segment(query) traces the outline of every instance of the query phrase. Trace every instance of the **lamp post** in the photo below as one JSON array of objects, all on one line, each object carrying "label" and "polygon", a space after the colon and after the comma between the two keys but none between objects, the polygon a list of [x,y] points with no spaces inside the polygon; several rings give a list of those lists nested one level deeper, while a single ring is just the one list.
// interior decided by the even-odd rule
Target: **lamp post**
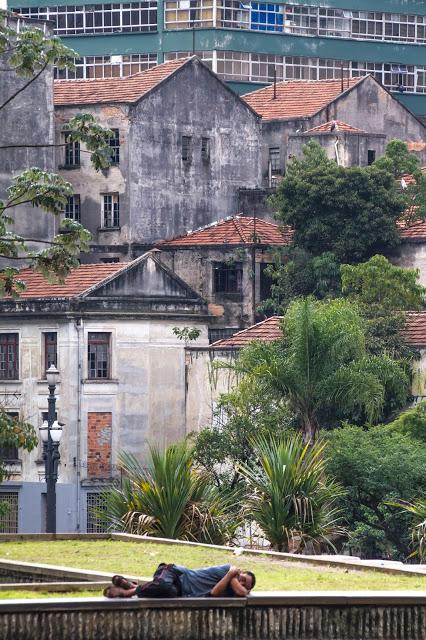
[{"label": "lamp post", "polygon": [[56,399],[55,392],[56,386],[59,380],[59,372],[52,363],[46,373],[46,377],[49,391],[48,402],[48,420],[43,422],[40,432],[40,436],[43,443],[43,456],[45,463],[45,477],[47,486],[46,515],[46,529],[47,533],[56,533],[56,484],[58,477],[58,466],[60,458],[59,449],[59,444],[62,433],[62,427],[55,418]]}]

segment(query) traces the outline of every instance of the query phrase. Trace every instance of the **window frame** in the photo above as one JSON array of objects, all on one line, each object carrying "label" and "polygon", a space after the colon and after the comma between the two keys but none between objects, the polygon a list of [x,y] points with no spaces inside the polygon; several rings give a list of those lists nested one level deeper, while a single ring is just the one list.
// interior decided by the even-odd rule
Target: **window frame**
[{"label": "window frame", "polygon": [[[42,379],[46,379],[46,372],[50,365],[50,364],[54,364],[55,367],[58,368],[58,331],[43,331],[42,334],[43,346],[42,375]],[[54,345],[55,356],[52,362],[49,353],[49,344],[47,340],[47,336],[55,336],[55,341],[50,343]]]},{"label": "window frame", "polygon": [[[2,350],[3,346],[7,347],[11,345],[15,348],[13,355],[13,367],[12,373],[17,375],[2,377],[1,372],[2,370],[0,366],[0,382],[11,381],[19,381],[20,369],[20,336],[18,332],[0,332],[0,365],[2,361]],[[8,338],[14,336],[14,342],[12,343]],[[10,360],[6,357],[5,361],[6,363]],[[9,351],[7,348],[7,353]]]},{"label": "window frame", "polygon": [[79,223],[81,222],[81,203],[80,194],[74,194],[67,197],[67,201],[64,212],[65,218],[75,221]]},{"label": "window frame", "polygon": [[120,133],[118,128],[113,128],[112,131],[114,135],[109,140],[109,145],[112,149],[112,153],[110,163],[112,165],[118,165],[120,161]]},{"label": "window frame", "polygon": [[[112,379],[111,375],[112,365],[111,358],[112,360],[112,351],[111,347],[112,337],[112,333],[104,331],[88,331],[87,338],[87,379],[91,381],[104,381]],[[105,366],[106,375],[97,375],[99,368],[98,350],[96,347],[101,347],[106,345],[106,368]],[[91,367],[91,347],[95,347],[94,355],[95,355],[95,368]],[[96,375],[92,375],[92,371],[96,371]],[[98,336],[106,336],[103,338]]]},{"label": "window frame", "polygon": [[[225,261],[219,262],[218,261],[213,263],[213,279],[212,277],[213,293],[216,295],[222,296],[220,295],[242,296],[243,290],[242,286],[243,276],[243,263],[239,261],[226,263]],[[235,282],[232,284],[232,278],[235,278]]]},{"label": "window frame", "polygon": [[120,229],[120,200],[118,192],[102,193],[102,222],[101,227],[103,230],[108,229]]},{"label": "window frame", "polygon": [[80,168],[80,162],[81,150],[79,141],[75,141],[69,140],[71,134],[64,133],[65,144],[64,151],[64,168]]}]

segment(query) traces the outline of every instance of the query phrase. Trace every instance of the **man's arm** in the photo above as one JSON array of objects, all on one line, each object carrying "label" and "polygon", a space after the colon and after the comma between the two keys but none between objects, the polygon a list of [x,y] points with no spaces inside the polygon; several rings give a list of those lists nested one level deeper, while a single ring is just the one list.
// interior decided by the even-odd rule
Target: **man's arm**
[{"label": "man's arm", "polygon": [[[242,595],[241,596],[247,595],[247,590],[243,586],[239,584],[237,577],[240,571],[237,567],[231,566],[227,573],[225,575],[211,590],[209,595],[212,597],[219,597],[223,595],[230,585],[236,596]],[[237,583],[238,587],[234,587],[234,583]],[[246,593],[239,593],[242,589]]]}]

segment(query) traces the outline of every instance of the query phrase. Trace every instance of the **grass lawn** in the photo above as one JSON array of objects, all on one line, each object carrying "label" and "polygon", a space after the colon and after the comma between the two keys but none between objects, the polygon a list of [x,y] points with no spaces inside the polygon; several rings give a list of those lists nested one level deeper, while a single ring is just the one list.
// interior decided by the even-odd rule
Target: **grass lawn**
[{"label": "grass lawn", "polygon": [[[0,558],[6,559],[71,567],[140,576],[151,576],[159,562],[175,562],[192,568],[211,565],[229,563],[254,571],[257,578],[256,590],[305,590],[309,591],[330,590],[426,590],[426,577],[390,575],[372,571],[361,571],[310,566],[306,563],[301,565],[260,556],[244,556],[236,557],[230,552],[211,549],[149,543],[137,543],[107,540],[95,541],[70,541],[46,542],[4,542],[0,544]],[[22,592],[15,592],[11,597],[28,597]],[[80,593],[81,596],[100,595],[95,592]],[[45,597],[44,592],[37,592],[32,597]],[[54,593],[49,597],[63,597],[67,594]],[[0,599],[7,597],[7,592],[0,592]]]}]

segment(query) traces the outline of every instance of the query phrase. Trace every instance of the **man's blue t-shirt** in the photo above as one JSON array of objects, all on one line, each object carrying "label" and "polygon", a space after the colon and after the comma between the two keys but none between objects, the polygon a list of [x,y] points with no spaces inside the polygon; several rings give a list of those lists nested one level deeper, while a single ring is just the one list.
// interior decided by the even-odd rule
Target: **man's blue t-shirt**
[{"label": "man's blue t-shirt", "polygon": [[[226,575],[230,568],[228,564],[198,569],[189,569],[183,566],[175,565],[177,569],[181,572],[180,579],[183,597],[207,597],[210,593],[213,587]],[[224,594],[225,597],[231,597],[235,594],[229,586]]]}]

